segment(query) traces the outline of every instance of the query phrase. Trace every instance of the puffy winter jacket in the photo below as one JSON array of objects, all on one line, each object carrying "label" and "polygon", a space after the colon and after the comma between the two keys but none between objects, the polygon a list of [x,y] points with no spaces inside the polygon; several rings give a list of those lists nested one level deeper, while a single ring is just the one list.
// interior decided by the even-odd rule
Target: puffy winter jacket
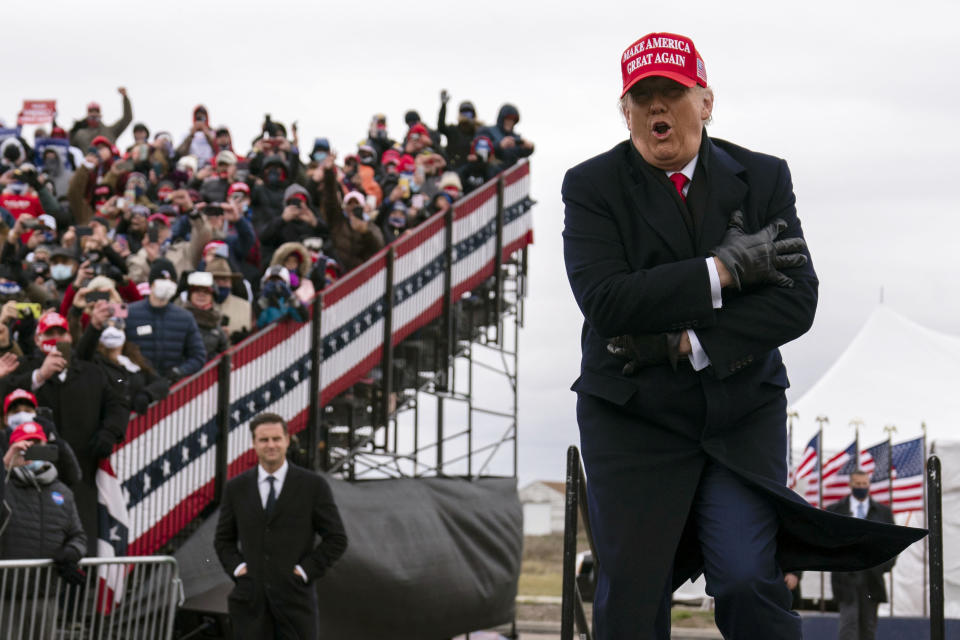
[{"label": "puffy winter jacket", "polygon": [[50,558],[58,548],[66,546],[74,549],[76,558],[82,557],[87,549],[87,541],[80,520],[72,491],[58,479],[55,466],[48,464],[44,470],[36,474],[25,468],[16,468],[12,471],[5,487],[5,498],[10,508],[9,523],[0,541],[0,557],[7,559],[34,558]]},{"label": "puffy winter jacket", "polygon": [[206,352],[196,321],[191,313],[173,304],[168,304],[162,307],[153,307],[148,299],[131,304],[128,308],[128,317],[126,323],[126,331],[127,339],[136,344],[142,353],[161,375],[172,378],[191,375],[201,369],[206,360]]}]

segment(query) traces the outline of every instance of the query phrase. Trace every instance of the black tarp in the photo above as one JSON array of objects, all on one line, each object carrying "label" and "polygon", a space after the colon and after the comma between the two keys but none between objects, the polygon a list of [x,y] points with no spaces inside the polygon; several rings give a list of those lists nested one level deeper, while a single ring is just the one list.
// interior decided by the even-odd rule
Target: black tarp
[{"label": "black tarp", "polygon": [[[348,550],[335,567],[317,582],[323,638],[441,640],[464,632],[493,627],[513,619],[522,548],[522,513],[514,478],[483,478],[469,481],[455,478],[427,478],[368,481],[353,483],[329,480],[350,541]],[[184,608],[226,611],[226,596],[232,586],[215,555],[212,544],[217,519],[215,513],[176,553],[187,599]]]}]

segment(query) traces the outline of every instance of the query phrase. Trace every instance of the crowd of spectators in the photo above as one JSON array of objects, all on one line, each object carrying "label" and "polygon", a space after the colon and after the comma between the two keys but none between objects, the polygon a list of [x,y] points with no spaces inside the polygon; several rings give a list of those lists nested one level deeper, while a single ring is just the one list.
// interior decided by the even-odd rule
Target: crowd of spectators
[{"label": "crowd of spectators", "polygon": [[[415,111],[406,112],[404,134],[392,137],[384,114],[374,114],[355,151],[341,159],[323,136],[301,147],[296,124],[289,128],[265,115],[260,133],[248,147],[233,139],[230,128],[213,120],[204,104],[192,109],[192,127],[183,140],[139,122],[133,125],[134,144],[121,150],[115,142],[133,121],[133,105],[122,87],[122,116],[114,124],[104,124],[99,103],[92,102],[68,131],[55,123],[37,129],[32,143],[0,122],[0,399],[26,392],[24,419],[40,426],[44,438],[68,448],[78,468],[59,477],[70,486],[93,555],[96,537],[96,466],[124,436],[131,409],[139,414],[167,394],[172,383],[201,369],[204,363],[259,328],[285,317],[304,322],[306,304],[322,289],[437,212],[447,211],[454,201],[533,152],[534,146],[516,131],[520,111],[505,103],[492,124],[482,123],[472,102],[460,102],[455,123],[447,123],[447,91],[442,92],[436,129],[429,128]],[[7,454],[4,465],[22,467],[15,477],[22,486],[33,467]],[[6,409],[0,451],[5,453],[14,428]]]}]

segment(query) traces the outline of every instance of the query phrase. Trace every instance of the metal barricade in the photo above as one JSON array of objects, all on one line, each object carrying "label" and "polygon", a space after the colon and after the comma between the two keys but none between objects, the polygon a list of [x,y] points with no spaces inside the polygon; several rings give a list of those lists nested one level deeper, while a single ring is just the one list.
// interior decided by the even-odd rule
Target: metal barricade
[{"label": "metal barricade", "polygon": [[596,551],[589,523],[585,476],[578,448],[570,445],[567,454],[565,504],[565,519],[563,553],[561,621],[561,640],[574,640],[575,627],[579,640],[591,640],[593,636],[592,627],[588,620],[584,610],[584,600],[576,573],[577,540],[578,520],[582,521],[594,564],[594,573],[599,569],[599,558]]},{"label": "metal barricade", "polygon": [[76,586],[65,583],[59,576],[52,560],[0,560],[0,639],[14,640],[172,640],[175,611],[183,602],[183,591],[176,560],[170,556],[86,558],[78,563],[86,575],[82,584]]}]

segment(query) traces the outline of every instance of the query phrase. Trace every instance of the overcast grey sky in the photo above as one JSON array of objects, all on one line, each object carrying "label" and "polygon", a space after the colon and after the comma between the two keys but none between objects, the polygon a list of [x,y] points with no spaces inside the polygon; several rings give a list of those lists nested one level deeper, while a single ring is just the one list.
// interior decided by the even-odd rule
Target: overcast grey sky
[{"label": "overcast grey sky", "polygon": [[[926,326],[957,333],[960,323],[960,303],[955,282],[960,230],[952,183],[957,164],[958,9],[956,2],[688,2],[684,3],[540,2],[297,3],[293,2],[56,2],[20,4],[16,12],[18,27],[5,30],[6,82],[0,98],[0,120],[13,121],[22,99],[57,98],[63,124],[69,126],[91,99],[99,101],[108,122],[121,115],[116,86],[128,87],[136,120],[183,137],[195,103],[207,105],[212,123],[229,125],[240,149],[255,135],[266,111],[284,124],[298,119],[303,142],[324,134],[342,154],[355,150],[374,112],[386,112],[392,134],[401,135],[405,110],[415,107],[433,127],[441,88],[449,89],[454,103],[471,98],[483,120],[492,121],[501,102],[512,101],[522,112],[518,130],[538,145],[532,160],[536,244],[531,250],[531,293],[521,350],[521,481],[562,478],[565,446],[578,440],[570,385],[578,373],[580,316],[567,287],[561,256],[562,207],[558,190],[565,169],[616,144],[627,135],[615,107],[620,85],[619,56],[637,37],[655,30],[690,35],[701,52],[717,99],[709,134],[788,159],[809,245],[821,280],[820,304],[814,330],[784,350],[796,398],[828,367],[870,313],[884,287],[886,303]],[[801,423],[797,439],[809,437],[815,426]]]}]

